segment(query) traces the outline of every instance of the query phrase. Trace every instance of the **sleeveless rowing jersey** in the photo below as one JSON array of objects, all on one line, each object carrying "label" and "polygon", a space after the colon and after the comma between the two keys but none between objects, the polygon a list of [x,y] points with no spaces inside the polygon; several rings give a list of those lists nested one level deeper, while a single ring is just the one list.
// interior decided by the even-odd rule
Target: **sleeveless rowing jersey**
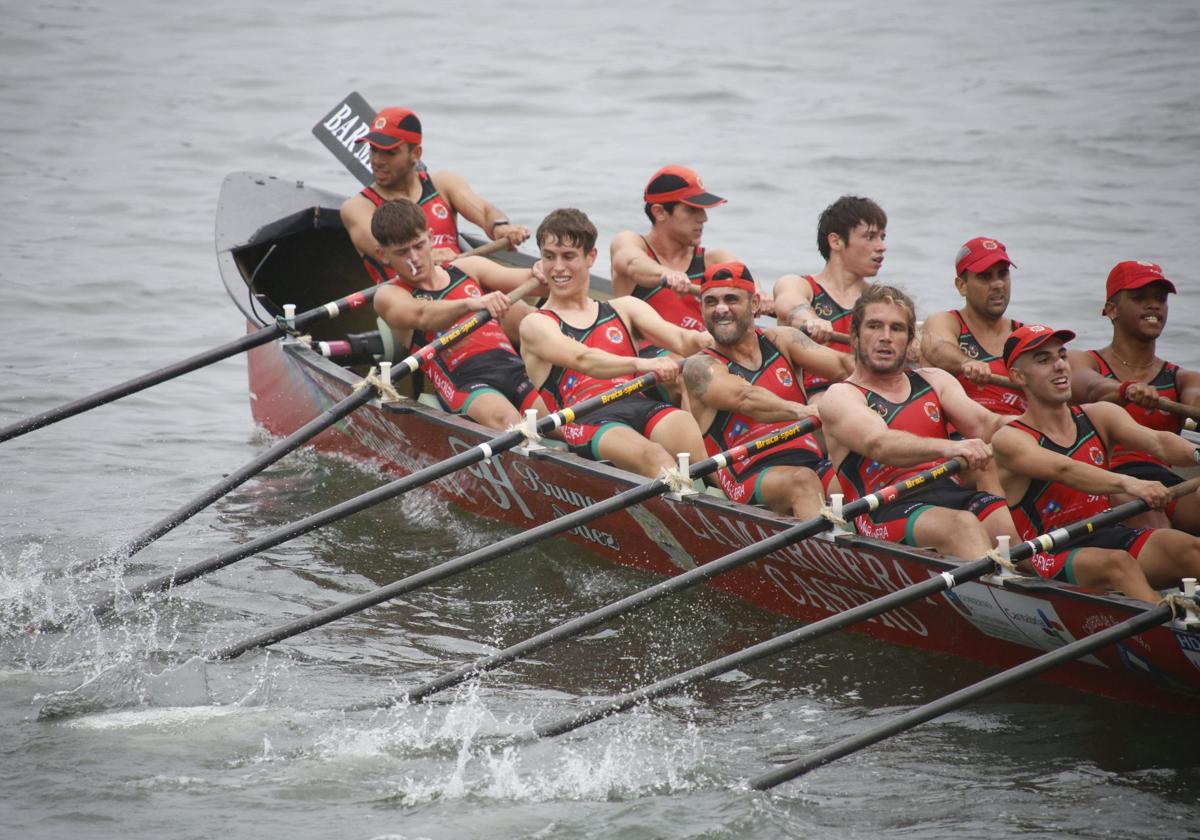
[{"label": "sleeveless rowing jersey", "polygon": [[[422,364],[423,370],[435,364],[448,373],[453,371],[466,360],[491,351],[501,350],[515,355],[515,349],[498,323],[493,318],[467,336],[448,346],[430,361]],[[450,276],[450,282],[444,289],[430,290],[414,287],[397,280],[397,285],[407,290],[416,298],[435,300],[459,300],[480,297],[485,293],[476,280],[453,265],[445,264],[444,268]],[[435,333],[414,329],[412,339],[412,349],[419,349],[451,329],[453,325]]]},{"label": "sleeveless rowing jersey", "polygon": [[[665,321],[687,329],[699,331],[704,329],[700,306],[698,298],[690,293],[682,295],[664,286],[649,288],[635,284],[632,295],[646,301]],[[704,248],[698,246],[693,249],[693,256],[685,272],[693,283],[699,284],[703,278],[705,267]],[[662,262],[643,236],[647,255],[657,262]]]},{"label": "sleeveless rowing jersey", "polygon": [[[835,301],[821,285],[810,274],[803,277],[809,285],[812,294],[811,307],[817,316],[831,323],[833,331],[849,334],[852,308],[845,308]],[[807,371],[805,371],[803,383],[806,393],[811,394],[825,390],[831,384],[830,380]],[[835,350],[848,353],[852,352],[849,345],[838,341],[831,341],[826,346]]]},{"label": "sleeveless rowing jersey", "polygon": [[[1177,434],[1183,429],[1183,418],[1157,409],[1147,409],[1132,403],[1127,403],[1123,407],[1140,425],[1159,431],[1166,431]],[[1157,391],[1159,396],[1172,400],[1178,400],[1180,391],[1177,381],[1178,366],[1165,361],[1157,374],[1147,383]],[[1114,443],[1111,456],[1111,465],[1115,467],[1132,462],[1151,462],[1164,466],[1168,465],[1148,453],[1128,449]],[[1086,351],[1096,362],[1102,375],[1115,380],[1120,379],[1097,350]]]},{"label": "sleeveless rowing jersey", "polygon": [[[807,402],[803,387],[789,361],[767,337],[762,329],[755,328],[761,358],[760,366],[756,369],[749,369],[728,358],[712,347],[702,352],[722,362],[729,372],[786,400],[802,403]],[[703,436],[706,450],[710,456],[791,425],[793,421],[763,422],[744,414],[726,410],[717,412]],[[761,458],[773,456],[779,452],[793,449],[808,450],[823,458],[824,453],[812,434],[806,434],[738,463],[738,471],[743,471]]]},{"label": "sleeveless rowing jersey", "polygon": [[[1019,389],[988,384],[979,385],[961,376],[957,377],[968,397],[994,413],[1005,415],[1018,415],[1024,413],[1026,406],[1025,396]],[[990,355],[979,343],[959,311],[954,309],[953,313],[959,324],[958,346],[961,352],[971,360],[985,362],[994,374],[1007,377],[1009,372],[1001,356]],[[1012,319],[1011,330],[1015,330],[1022,326],[1021,322]]]},{"label": "sleeveless rowing jersey", "polygon": [[[1075,489],[1060,482],[1033,479],[1021,499],[1011,511],[1021,539],[1027,539],[1101,512],[1110,506],[1107,494],[1093,495]],[[1036,439],[1039,446],[1077,461],[1108,470],[1108,452],[1104,442],[1086,414],[1080,407],[1074,405],[1071,409],[1077,433],[1074,442],[1068,446],[1061,446],[1036,429],[1018,420],[1010,421],[1010,427],[1023,431]]]},{"label": "sleeveless rowing jersey", "polygon": [[[421,193],[416,203],[420,206],[426,217],[433,249],[448,248],[457,254],[461,253],[455,212],[449,203],[436,189],[428,172],[422,170],[418,173]],[[363,255],[364,266],[375,284],[379,284],[394,277],[394,273],[371,255]],[[386,200],[369,185],[359,193],[377,207]]]},{"label": "sleeveless rowing jersey", "polygon": [[[563,334],[589,347],[600,349],[615,355],[637,356],[631,332],[609,302],[599,302],[597,317],[589,327],[577,328],[567,323],[555,312],[548,310],[539,310],[555,320]],[[631,380],[632,376],[621,376],[610,379],[598,379],[581,372],[556,365],[552,367],[540,389],[550,405],[560,408],[601,393],[615,386]]]},{"label": "sleeveless rowing jersey", "polygon": [[[860,385],[850,383],[864,394],[868,406],[882,417],[889,428],[910,433],[924,438],[947,439],[947,426],[943,409],[936,391],[918,372],[904,371],[910,387],[910,395],[904,402],[895,403]],[[930,468],[939,462],[933,461],[906,467],[898,467],[881,464],[852,450],[837,467],[846,501],[863,497],[881,488],[894,484],[906,477]]]}]

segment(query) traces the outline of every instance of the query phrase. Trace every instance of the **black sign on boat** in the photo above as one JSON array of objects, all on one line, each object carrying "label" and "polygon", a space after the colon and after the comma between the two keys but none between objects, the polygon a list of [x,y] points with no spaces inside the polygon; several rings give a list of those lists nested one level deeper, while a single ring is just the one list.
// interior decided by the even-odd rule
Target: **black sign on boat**
[{"label": "black sign on boat", "polygon": [[369,144],[354,142],[368,133],[375,111],[358,92],[351,92],[315,125],[312,130],[313,135],[337,157],[359,180],[365,186],[369,186],[374,179],[369,160]]}]

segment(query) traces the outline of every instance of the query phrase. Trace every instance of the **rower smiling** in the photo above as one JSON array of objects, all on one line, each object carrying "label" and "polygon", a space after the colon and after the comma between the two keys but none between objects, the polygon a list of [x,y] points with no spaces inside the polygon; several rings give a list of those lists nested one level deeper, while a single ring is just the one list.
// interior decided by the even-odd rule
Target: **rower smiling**
[{"label": "rower smiling", "polygon": [[[1178,464],[1192,463],[1200,452],[1178,435],[1144,428],[1117,406],[1103,402],[1071,407],[1072,387],[1071,366],[1065,344],[1076,336],[1072,331],[1027,324],[1014,332],[1005,344],[1004,357],[1013,381],[1025,391],[1028,410],[997,433],[993,441],[1005,494],[1024,540],[1110,508],[1109,495],[1119,493],[1145,501],[1152,508],[1162,508],[1171,499],[1166,485],[1109,470],[1109,450],[1118,443],[1148,452],[1160,460]],[[1095,588],[1118,590],[1132,597],[1157,602],[1157,589],[1177,585],[1181,577],[1200,577],[1200,540],[1176,529],[1151,529],[1114,525],[1092,534],[1065,551],[1036,555],[1031,564],[1040,576]]]},{"label": "rower smiling", "polygon": [[[602,302],[589,298],[590,269],[596,259],[596,230],[586,215],[575,209],[559,209],[549,214],[538,228],[537,239],[550,291],[545,305],[520,323],[521,352],[531,379],[556,408],[604,391],[635,374],[655,372],[667,383],[679,378],[680,364],[668,357],[642,358],[637,355],[635,341],[642,336],[684,358],[712,344],[708,333],[684,329],[663,320],[648,304],[629,295]],[[599,460],[609,460],[621,468],[652,477],[675,464],[674,453],[687,452],[695,462],[707,457],[700,433],[692,416],[666,403],[636,394],[590,414],[587,422],[564,425],[562,433],[573,453]]]}]

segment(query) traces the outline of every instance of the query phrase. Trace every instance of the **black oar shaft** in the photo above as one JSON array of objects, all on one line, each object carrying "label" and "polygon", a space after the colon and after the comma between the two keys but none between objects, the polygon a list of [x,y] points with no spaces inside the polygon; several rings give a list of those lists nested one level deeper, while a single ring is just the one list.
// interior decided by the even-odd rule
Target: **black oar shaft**
[{"label": "black oar shaft", "polygon": [[[793,526],[767,538],[581,616],[563,623],[542,633],[468,664],[408,691],[407,696],[410,701],[417,701],[563,640],[571,638],[622,615],[694,586],[831,528],[833,523],[823,518],[817,518]],[[960,461],[952,461],[908,479],[903,489],[887,488],[888,492],[896,497],[912,491],[939,477],[951,475],[960,468]],[[845,508],[845,516],[852,517],[867,511],[879,499],[871,497],[853,501]]]},{"label": "black oar shaft", "polygon": [[[535,728],[539,736],[556,736],[633,707],[639,703],[672,693],[690,684],[719,675],[824,636],[987,574],[995,565],[990,558],[981,558],[813,623],[614,698],[569,718]],[[1038,550],[1059,549],[1101,528],[1117,523],[1146,510],[1145,502],[1135,500],[1013,547],[1009,555],[1014,562],[1029,558]]]},{"label": "black oar shaft", "polygon": [[890,721],[751,779],[750,786],[759,790],[768,789],[852,753],[1000,690],[1040,674],[1056,666],[1073,661],[1111,644],[1162,624],[1173,616],[1170,605],[1162,605],[1148,610],[1121,623],[1047,653],[899,716]]},{"label": "black oar shaft", "polygon": [[[526,439],[523,432],[516,430],[507,432],[449,458],[263,536],[217,556],[129,588],[125,595],[134,598],[175,587],[361,511],[513,448]],[[657,374],[647,373],[608,391],[556,412],[537,421],[537,433],[546,434],[605,405],[643,390],[657,382]],[[86,611],[97,617],[112,612],[120,598],[115,596],[85,607]]]},{"label": "black oar shaft", "polygon": [[982,576],[994,570],[995,565],[991,559],[980,559],[954,569],[784,634],[619,696],[569,718],[534,728],[538,737],[553,737],[625,710],[643,702],[672,693],[690,684],[719,675],[837,631]]},{"label": "black oar shaft", "polygon": [[[662,478],[628,489],[614,496],[506,538],[494,544],[422,571],[372,591],[340,603],[210,654],[209,659],[232,659],[250,650],[267,646],[366,609],[512,553],[555,535],[563,533],[591,521],[662,494],[671,488]],[[693,481],[718,469],[737,451],[762,451],[812,430],[815,425],[810,419],[783,429],[747,445],[692,465],[688,475]]]},{"label": "black oar shaft", "polygon": [[318,321],[334,318],[346,311],[362,305],[371,299],[380,287],[375,286],[297,315],[285,324],[275,322],[230,342],[130,380],[0,428],[0,443],[143,390],[271,341],[285,333],[286,329],[299,331]]}]

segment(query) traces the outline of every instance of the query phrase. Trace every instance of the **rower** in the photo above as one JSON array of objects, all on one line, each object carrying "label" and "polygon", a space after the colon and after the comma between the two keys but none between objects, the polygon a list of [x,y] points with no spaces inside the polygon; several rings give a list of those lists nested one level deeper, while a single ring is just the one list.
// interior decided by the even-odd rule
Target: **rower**
[{"label": "rower", "polygon": [[377,285],[392,275],[375,261],[376,243],[371,233],[371,216],[385,200],[405,198],[419,205],[427,217],[435,262],[441,264],[461,253],[456,216],[460,214],[483,230],[491,240],[506,238],[514,249],[529,237],[528,227],[510,223],[503,212],[477,194],[462,176],[447,170],[430,175],[420,164],[422,153],[422,126],[416,114],[405,108],[392,107],[378,111],[371,125],[372,130],[354,142],[367,142],[371,148],[370,160],[375,182],[344,202],[341,208],[341,219],[364,263],[368,274]]},{"label": "rower", "polygon": [[[1072,389],[1077,402],[1107,401],[1124,405],[1127,412],[1144,427],[1178,434],[1182,428],[1182,417],[1157,409],[1159,397],[1200,406],[1200,372],[1187,370],[1156,356],[1156,343],[1167,323],[1169,294],[1177,292],[1174,284],[1165,277],[1159,264],[1125,260],[1112,268],[1106,283],[1106,302],[1101,313],[1112,322],[1112,342],[1100,350],[1071,353]],[[1184,481],[1160,459],[1140,449],[1115,445],[1110,457],[1114,471],[1172,486]],[[1152,511],[1134,520],[1146,527],[1175,527],[1200,536],[1200,497],[1189,495],[1170,503],[1164,511]],[[1128,500],[1120,492],[1113,497],[1114,504]]]},{"label": "rower", "polygon": [[[779,324],[803,330],[816,341],[842,352],[851,353],[850,345],[831,339],[834,332],[848,333],[852,309],[865,287],[868,279],[875,276],[881,268],[886,248],[887,215],[872,199],[847,195],[840,198],[825,208],[818,220],[817,247],[826,264],[817,276],[790,274],[779,277],[774,288],[775,305]],[[831,382],[808,372],[803,384],[810,401],[816,403]]]},{"label": "rower", "polygon": [[[573,208],[552,211],[537,229],[537,240],[550,291],[543,307],[521,322],[521,349],[531,380],[540,388],[548,404],[561,407],[602,392],[634,375],[655,371],[667,383],[679,378],[680,364],[667,357],[642,358],[636,352],[636,340],[643,337],[685,358],[712,344],[708,332],[688,330],[663,320],[646,302],[628,295],[601,302],[589,298],[590,269],[596,259],[596,229],[585,214]],[[653,477],[675,464],[674,453],[687,452],[695,462],[707,457],[700,433],[691,414],[639,393],[618,401],[589,415],[586,423],[568,423],[561,431],[571,450],[581,456],[611,461],[619,467]]]},{"label": "rower", "polygon": [[[1176,434],[1149,429],[1135,422],[1123,409],[1104,401],[1071,407],[1072,391],[1071,365],[1065,345],[1076,336],[1073,332],[1030,324],[1017,329],[1006,342],[1003,355],[1013,381],[1024,390],[1028,409],[996,434],[993,441],[1002,484],[1023,540],[1108,509],[1112,493],[1140,499],[1160,510],[1171,499],[1166,484],[1109,470],[1109,450],[1118,444],[1149,453],[1161,461],[1186,465],[1200,459],[1200,451]],[[1032,566],[1040,576],[1093,588],[1118,590],[1132,597],[1157,602],[1159,589],[1177,585],[1181,577],[1200,577],[1200,540],[1179,530],[1132,527],[1123,524],[1101,529],[1063,552],[1034,555]]]},{"label": "rower", "polygon": [[494,319],[421,366],[444,410],[464,415],[492,429],[505,429],[520,422],[523,412],[533,407],[541,416],[548,412],[500,323],[503,317],[513,322],[510,329],[517,330],[516,321],[533,310],[521,300],[511,305],[505,294],[533,277],[533,269],[507,268],[483,257],[466,256],[445,264],[435,264],[425,212],[410,200],[385,201],[374,213],[370,224],[378,262],[396,276],[393,282],[381,287],[373,300],[376,311],[394,333],[398,346],[422,347],[470,312],[487,310]]},{"label": "rower", "polygon": [[[870,284],[863,290],[852,310],[849,330],[856,365],[846,382],[831,384],[819,406],[830,457],[847,498],[858,498],[924,470],[938,461],[961,456],[976,473],[978,490],[961,485],[957,476],[925,488],[857,519],[861,534],[916,546],[932,546],[941,553],[974,559],[988,553],[998,536],[1016,537],[1015,526],[1001,493],[989,442],[1004,420],[967,397],[957,379],[937,368],[906,369],[906,357],[916,329],[913,302],[904,292],[886,285]],[[965,437],[950,440],[946,423],[951,423]]]},{"label": "rower", "polygon": [[[701,310],[705,326],[716,344],[688,360],[683,371],[689,407],[703,434],[710,455],[771,433],[801,419],[818,415],[815,407],[807,405],[801,377],[811,368],[830,380],[842,380],[852,371],[851,357],[816,344],[791,327],[757,328],[753,320],[759,312],[760,296],[749,270],[740,262],[709,265],[702,280]],[[807,519],[817,516],[834,474],[816,437],[806,434],[719,471],[718,479],[727,496],[737,502],[762,504],[776,512]]]},{"label": "rower", "polygon": [[1004,344],[1013,330],[1021,326],[1019,322],[1005,316],[1011,293],[1010,269],[1015,267],[1001,242],[991,237],[976,237],[964,244],[956,256],[954,284],[964,303],[963,308],[931,315],[925,322],[921,352],[924,365],[941,368],[956,376],[968,396],[992,412],[1003,415],[1021,414],[1025,408],[1023,396],[1018,389],[991,384],[992,376],[1008,376],[1002,355]]}]

